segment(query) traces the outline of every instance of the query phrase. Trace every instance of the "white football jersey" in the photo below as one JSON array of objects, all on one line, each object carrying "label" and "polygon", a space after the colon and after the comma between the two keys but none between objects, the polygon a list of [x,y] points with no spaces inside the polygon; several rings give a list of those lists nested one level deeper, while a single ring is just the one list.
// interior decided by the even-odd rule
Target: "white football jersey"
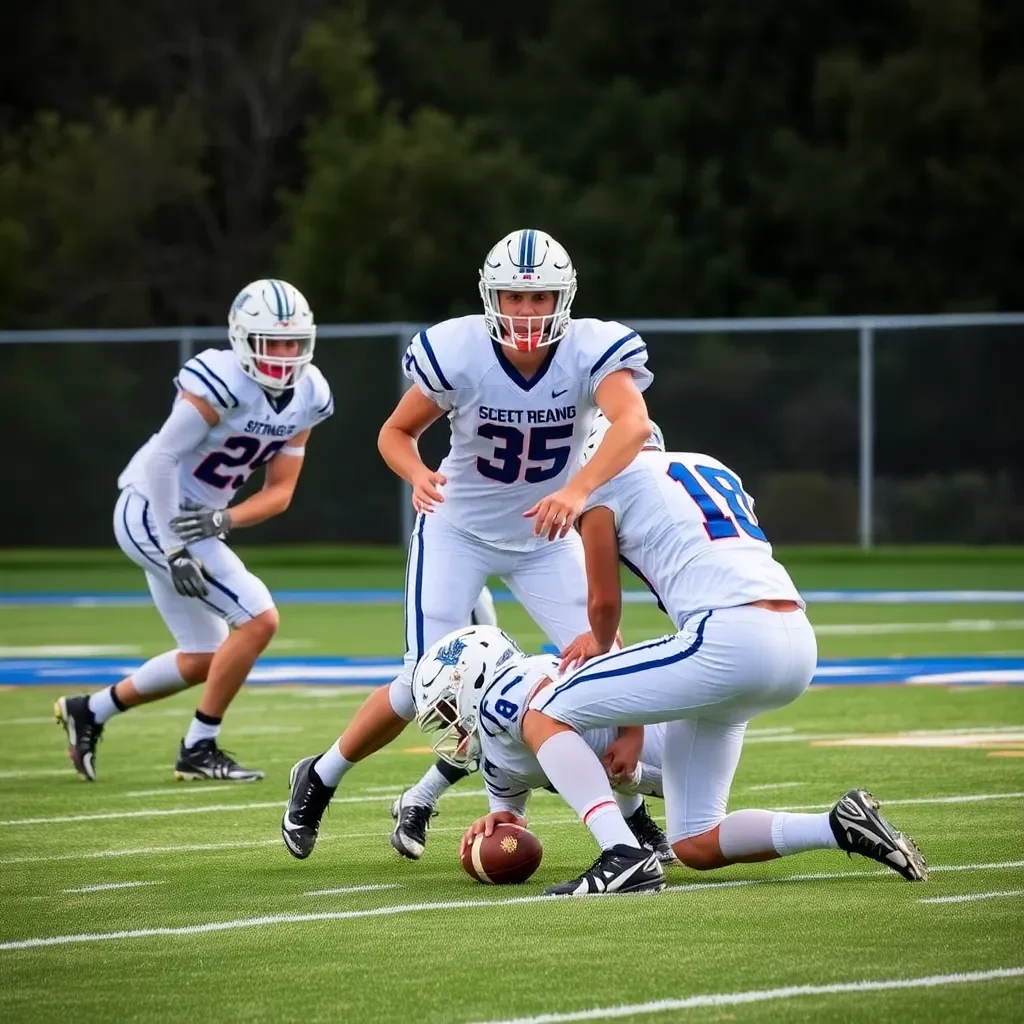
[{"label": "white football jersey", "polygon": [[771,547],[753,512],[753,500],[743,489],[740,478],[720,461],[699,453],[642,451],[630,466],[591,494],[585,508],[607,507],[614,513],[622,562],[650,588],[677,627],[696,612],[742,605],[759,600],[793,600],[805,606],[787,571],[773,558]]},{"label": "white football jersey", "polygon": [[[265,466],[295,435],[321,422],[333,413],[333,398],[325,378],[315,366],[310,366],[295,387],[276,399],[242,371],[230,350],[208,349],[188,360],[175,379],[176,388],[205,399],[221,419],[210,429],[200,445],[179,464],[180,501],[215,509],[226,508],[254,471]],[[155,439],[151,437],[135,454],[117,481],[120,490],[129,487],[146,497],[145,464]]]},{"label": "white football jersey", "polygon": [[[517,660],[502,671],[493,681],[481,701],[478,723],[478,733],[481,745],[481,773],[490,797],[516,804],[524,803],[530,789],[548,787],[549,781],[539,763],[522,738],[521,727],[522,718],[533,692],[546,678],[556,680],[559,676],[559,660],[549,655],[541,655]],[[582,732],[583,738],[597,755],[602,756],[617,734],[615,728],[603,728]]]},{"label": "white football jersey", "polygon": [[548,541],[533,536],[533,522],[522,515],[544,497],[562,487],[570,476],[596,410],[594,395],[597,386],[612,372],[628,368],[641,391],[654,379],[646,366],[647,348],[638,334],[620,323],[589,319],[572,320],[565,338],[549,348],[546,360],[532,378],[525,380],[507,358],[500,345],[489,339],[482,314],[448,320],[421,332],[411,341],[404,358],[404,372],[428,398],[447,411],[451,433],[451,450],[439,468],[448,480],[435,513],[471,536],[502,549],[527,550]]},{"label": "white football jersey", "polygon": [[[531,789],[550,787],[550,783],[539,763],[522,738],[521,727],[522,718],[533,694],[548,679],[555,681],[559,678],[559,660],[549,655],[519,658],[496,676],[481,701],[478,728],[481,750],[481,772],[492,806],[524,808]],[[661,769],[665,727],[660,724],[646,727],[640,760]],[[618,728],[606,727],[582,731],[582,738],[600,759],[618,735]]]}]

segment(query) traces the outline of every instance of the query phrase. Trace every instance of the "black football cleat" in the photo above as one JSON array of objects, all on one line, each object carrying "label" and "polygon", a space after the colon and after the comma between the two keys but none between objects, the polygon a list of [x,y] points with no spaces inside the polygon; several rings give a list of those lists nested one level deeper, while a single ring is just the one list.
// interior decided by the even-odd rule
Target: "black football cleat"
[{"label": "black football cleat", "polygon": [[243,768],[225,751],[219,748],[214,739],[203,740],[188,748],[182,742],[175,768],[175,777],[180,780],[207,780],[245,782],[257,781],[264,779],[264,771]]},{"label": "black football cleat", "polygon": [[878,812],[879,802],[867,791],[852,788],[837,803],[829,815],[829,823],[840,848],[849,854],[856,853],[879,863],[895,871],[908,881],[925,881],[929,876],[924,856],[911,838],[893,828]]},{"label": "black football cleat", "polygon": [[54,712],[57,723],[62,726],[67,736],[69,757],[76,771],[85,781],[95,781],[97,777],[95,761],[96,747],[103,733],[103,725],[97,723],[89,707],[89,698],[85,696],[60,697],[54,704]]},{"label": "black football cleat", "polygon": [[282,820],[281,831],[283,840],[290,853],[298,859],[306,859],[312,852],[316,843],[321,820],[337,788],[325,786],[312,768],[320,755],[313,755],[297,762],[291,769],[289,780],[291,788],[290,798]]},{"label": "black football cleat", "polygon": [[677,860],[666,835],[650,815],[646,803],[644,801],[635,812],[625,819],[628,826],[636,839],[641,846],[655,853],[662,864],[676,864]]},{"label": "black football cleat", "polygon": [[426,834],[431,818],[437,814],[437,810],[429,806],[406,804],[404,791],[391,805],[391,815],[397,821],[390,839],[391,845],[402,856],[412,860],[419,860],[425,851]]},{"label": "black football cleat", "polygon": [[577,878],[545,888],[544,894],[552,896],[580,896],[619,893],[654,892],[664,889],[666,883],[661,865],[656,854],[649,850],[619,844],[603,852],[589,869]]}]

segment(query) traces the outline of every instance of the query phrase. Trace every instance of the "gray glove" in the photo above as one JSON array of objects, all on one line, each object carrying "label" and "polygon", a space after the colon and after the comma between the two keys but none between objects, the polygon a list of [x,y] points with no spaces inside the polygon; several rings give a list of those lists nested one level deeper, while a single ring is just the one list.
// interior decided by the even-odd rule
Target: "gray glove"
[{"label": "gray glove", "polygon": [[179,537],[187,544],[214,537],[223,538],[231,528],[232,524],[230,512],[226,509],[222,510],[199,509],[187,511],[171,519],[170,526]]},{"label": "gray glove", "polygon": [[204,578],[202,562],[183,547],[167,554],[167,558],[173,584],[179,594],[186,597],[201,598],[207,596],[209,592],[209,588]]}]

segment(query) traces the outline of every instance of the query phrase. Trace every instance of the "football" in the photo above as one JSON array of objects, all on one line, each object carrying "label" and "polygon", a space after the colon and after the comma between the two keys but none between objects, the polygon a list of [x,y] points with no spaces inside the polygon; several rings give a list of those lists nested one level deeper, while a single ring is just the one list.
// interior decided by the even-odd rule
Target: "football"
[{"label": "football", "polygon": [[541,863],[543,851],[540,841],[534,834],[519,825],[504,823],[496,825],[491,836],[477,835],[461,856],[462,867],[476,881],[486,884],[516,884],[524,882],[532,876]]}]

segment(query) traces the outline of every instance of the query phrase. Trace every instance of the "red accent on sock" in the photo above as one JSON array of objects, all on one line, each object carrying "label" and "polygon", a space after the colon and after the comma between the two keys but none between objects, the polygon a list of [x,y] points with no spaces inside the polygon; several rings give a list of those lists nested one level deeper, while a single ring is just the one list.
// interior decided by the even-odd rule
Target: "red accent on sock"
[{"label": "red accent on sock", "polygon": [[585,811],[582,817],[582,822],[585,826],[589,826],[589,820],[593,817],[596,812],[606,808],[616,806],[614,799],[603,799],[593,805]]}]

